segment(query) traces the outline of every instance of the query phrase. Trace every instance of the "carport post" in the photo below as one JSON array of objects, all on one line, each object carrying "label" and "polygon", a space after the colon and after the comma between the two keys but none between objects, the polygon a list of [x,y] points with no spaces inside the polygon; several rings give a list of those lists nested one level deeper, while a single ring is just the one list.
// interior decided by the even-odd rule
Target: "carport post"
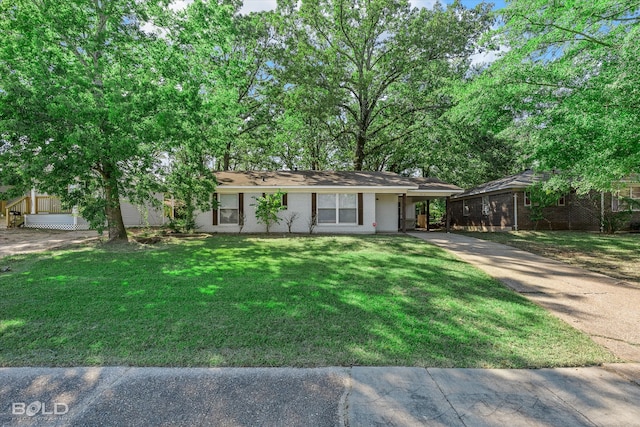
[{"label": "carport post", "polygon": [[446,232],[449,233],[450,231],[450,203],[449,205],[450,198],[448,195],[445,200],[446,201],[445,205],[445,209],[446,215],[445,214],[446,224]]},{"label": "carport post", "polygon": [[406,234],[406,214],[407,206],[406,208],[407,197],[406,193],[403,193],[402,196],[402,204],[401,202],[402,207],[401,211],[402,223],[402,232]]},{"label": "carport post", "polygon": [[430,209],[430,200],[427,200],[426,203],[426,231],[429,231],[429,227]]}]

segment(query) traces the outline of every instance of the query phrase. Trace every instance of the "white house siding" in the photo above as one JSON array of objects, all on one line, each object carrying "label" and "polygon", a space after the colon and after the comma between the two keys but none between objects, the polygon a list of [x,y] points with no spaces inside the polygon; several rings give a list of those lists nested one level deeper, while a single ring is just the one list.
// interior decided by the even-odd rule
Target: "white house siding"
[{"label": "white house siding", "polygon": [[398,194],[376,194],[376,199],[375,214],[377,225],[376,230],[379,232],[398,232]]},{"label": "white house siding", "polygon": [[[134,204],[125,200],[121,200],[121,209],[124,225],[127,227],[150,226],[159,226],[164,224],[163,209],[162,205],[155,207],[148,203],[143,206]],[[154,196],[161,202],[163,201],[163,195],[159,193]]]},{"label": "white house siding", "polygon": [[[289,231],[285,219],[294,212],[299,214],[293,223],[291,232],[298,233],[309,233],[309,224],[312,218],[311,203],[311,192],[287,192],[287,209],[280,212],[278,216],[282,219],[280,223],[272,225],[270,232],[277,233],[285,233]],[[345,233],[352,234],[372,234],[377,231],[373,224],[376,220],[376,195],[372,193],[363,193],[363,225],[351,224],[319,224],[314,227],[314,233],[333,234]],[[265,226],[257,222],[255,215],[255,199],[262,196],[262,192],[258,193],[244,192],[244,206],[245,224],[242,229],[242,233],[262,233],[266,231]],[[214,212],[208,211],[199,213],[196,217],[196,222],[199,231],[207,232],[234,233],[240,232],[240,227],[236,225],[212,225]],[[345,193],[348,191],[324,191],[325,194]],[[226,192],[223,194],[239,194]]]}]

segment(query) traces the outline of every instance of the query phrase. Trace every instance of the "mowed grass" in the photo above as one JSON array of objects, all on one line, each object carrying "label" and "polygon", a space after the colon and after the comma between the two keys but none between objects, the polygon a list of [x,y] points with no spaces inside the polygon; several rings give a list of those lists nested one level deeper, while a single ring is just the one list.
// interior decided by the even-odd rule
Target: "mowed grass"
[{"label": "mowed grass", "polygon": [[420,240],[404,236],[330,237],[266,237],[214,236],[206,239],[151,245],[102,246],[5,258],[1,263],[11,265],[12,272],[0,274],[0,366],[130,365],[135,366],[299,366],[401,365],[405,366],[514,368],[592,365],[616,360],[584,335],[470,266]]},{"label": "mowed grass", "polygon": [[520,231],[518,232],[483,233],[464,233],[470,236],[516,247],[534,253],[585,268],[597,272],[625,280],[640,282],[640,234],[616,234],[612,235],[589,232],[567,231]]}]

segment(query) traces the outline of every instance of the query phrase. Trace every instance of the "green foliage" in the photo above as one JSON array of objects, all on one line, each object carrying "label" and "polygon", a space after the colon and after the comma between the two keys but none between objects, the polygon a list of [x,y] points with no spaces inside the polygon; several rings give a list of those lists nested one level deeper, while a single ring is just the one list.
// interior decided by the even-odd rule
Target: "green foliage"
[{"label": "green foliage", "polygon": [[527,194],[531,203],[529,207],[531,221],[535,223],[534,228],[536,230],[541,220],[542,221],[546,221],[551,229],[551,222],[546,217],[546,209],[557,204],[559,199],[568,192],[568,188],[552,189],[546,182],[536,182],[528,187]]},{"label": "green foliage", "polygon": [[422,151],[415,148],[412,156],[408,150],[398,150],[404,156],[396,159],[394,163],[402,165],[399,170],[417,166],[424,176],[432,176],[457,185],[463,188],[472,188],[482,183],[514,174],[523,170],[522,163],[519,158],[519,151],[509,139],[497,136],[490,132],[485,132],[475,126],[468,126],[450,117],[441,117],[435,124],[435,128],[424,128],[417,131],[418,140],[424,140],[429,149]]},{"label": "green foliage", "polygon": [[505,53],[476,79],[463,89],[457,116],[470,125],[480,126],[512,141],[523,150],[530,163],[543,170],[560,169],[565,181],[572,182],[582,195],[590,190],[611,190],[616,181],[638,172],[640,158],[640,111],[637,94],[640,83],[640,7],[635,0],[615,0],[551,2],[544,0],[512,0],[500,12],[505,23],[487,38],[495,45],[504,47]]},{"label": "green foliage", "polygon": [[617,198],[617,209],[613,209],[609,205],[605,208],[603,217],[601,219],[604,232],[611,234],[615,233],[627,226],[633,228],[630,222],[633,215],[634,211],[640,209],[640,200],[635,199],[618,195]]},{"label": "green foliage", "polygon": [[[407,165],[398,163],[409,154],[417,163],[428,147],[424,139],[414,135],[418,129],[432,128],[434,119],[451,105],[446,89],[451,82],[460,79],[468,70],[469,56],[475,51],[475,42],[491,23],[488,4],[482,4],[473,9],[466,9],[458,0],[445,9],[438,4],[432,9],[411,9],[407,0],[303,0],[297,10],[293,3],[281,8],[285,18],[280,29],[287,51],[277,59],[284,70],[280,78],[302,94],[299,98],[299,112],[292,122],[297,127],[322,128],[320,139],[314,142],[321,149],[327,141],[343,153],[341,167],[374,170],[385,169],[399,171]],[[321,124],[312,118],[318,110],[324,111]]]},{"label": "green foliage", "polygon": [[101,230],[106,223],[111,239],[127,239],[120,208],[120,198],[125,197],[135,202],[151,198],[157,188],[151,173],[157,165],[157,116],[161,109],[162,77],[154,68],[155,60],[164,50],[166,43],[142,31],[141,25],[158,11],[163,2],[156,3],[116,0],[108,2],[96,2],[87,0],[59,3],[18,0],[10,2],[0,2],[0,32],[4,35],[0,47],[0,139],[2,143],[0,181],[9,180],[22,191],[34,187],[41,191],[60,196],[66,205],[78,204],[81,213],[93,227]]},{"label": "green foliage", "polygon": [[258,222],[265,225],[268,234],[272,225],[280,223],[281,219],[278,215],[279,212],[286,209],[287,207],[282,205],[282,198],[285,193],[281,191],[271,194],[268,193],[261,197],[255,198],[256,203],[251,205],[255,207],[255,215]]},{"label": "green foliage", "polygon": [[265,127],[271,121],[270,102],[266,98],[272,79],[270,69],[273,47],[270,22],[272,13],[260,13],[247,16],[237,14],[239,3],[204,1],[198,0],[189,4],[183,11],[179,12],[171,24],[172,56],[165,66],[173,84],[181,88],[174,96],[170,118],[176,125],[174,138],[198,139],[201,149],[208,157],[209,165],[218,170],[240,169],[249,170],[272,165],[267,160],[271,152]]}]

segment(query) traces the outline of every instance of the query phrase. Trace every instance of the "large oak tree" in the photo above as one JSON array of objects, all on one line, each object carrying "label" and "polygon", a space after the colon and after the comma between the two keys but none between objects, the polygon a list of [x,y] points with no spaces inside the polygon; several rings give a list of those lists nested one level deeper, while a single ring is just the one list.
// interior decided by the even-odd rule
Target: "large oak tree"
[{"label": "large oak tree", "polygon": [[[163,78],[154,67],[154,58],[160,57],[166,43],[140,29],[153,14],[151,3],[132,0],[78,0],[67,2],[43,0],[0,1],[0,118],[2,174],[11,174],[14,183],[25,188],[33,187],[62,197],[66,203],[79,206],[81,214],[96,228],[102,229],[106,223],[110,241],[127,239],[120,206],[122,196],[133,200],[148,198],[153,188],[148,184],[157,159],[157,130],[156,117],[161,105],[159,93],[163,90]],[[154,7],[163,8],[162,2],[154,2]]]},{"label": "large oak tree", "polygon": [[284,35],[285,54],[279,59],[286,73],[286,84],[319,90],[325,99],[335,99],[340,127],[332,132],[337,139],[347,135],[350,145],[353,170],[387,168],[385,160],[397,146],[409,141],[416,129],[433,124],[429,119],[436,116],[450,106],[450,101],[443,89],[454,79],[461,77],[468,68],[470,55],[477,50],[476,41],[490,24],[489,5],[483,3],[472,9],[465,8],[459,0],[445,9],[438,4],[432,9],[411,9],[408,0],[303,0],[299,5],[281,3],[281,12],[287,17]]}]

